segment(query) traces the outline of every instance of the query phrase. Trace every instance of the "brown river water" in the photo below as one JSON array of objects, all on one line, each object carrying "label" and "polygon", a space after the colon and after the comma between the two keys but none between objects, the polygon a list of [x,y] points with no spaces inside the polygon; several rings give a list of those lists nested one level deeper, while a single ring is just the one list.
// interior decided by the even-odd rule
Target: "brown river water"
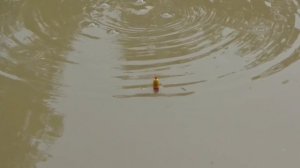
[{"label": "brown river water", "polygon": [[[300,0],[51,0],[0,0],[0,168],[190,168],[267,168],[300,167],[300,72]],[[159,77],[162,85],[159,93],[152,93],[152,79],[155,75]]]}]

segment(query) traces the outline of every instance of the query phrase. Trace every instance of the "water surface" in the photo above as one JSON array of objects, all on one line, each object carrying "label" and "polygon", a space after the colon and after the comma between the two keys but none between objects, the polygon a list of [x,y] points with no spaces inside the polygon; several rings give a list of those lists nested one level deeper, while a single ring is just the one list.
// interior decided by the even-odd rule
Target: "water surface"
[{"label": "water surface", "polygon": [[[170,168],[183,167],[220,167],[224,168],[257,167],[279,168],[284,167],[299,167],[300,145],[299,104],[299,89],[300,9],[298,0],[185,0],[126,0],[122,1],[112,0],[1,0],[0,6],[0,168],[30,168],[63,167],[68,168],[95,167],[152,167]],[[159,94],[154,94],[151,87],[152,77],[158,75],[162,84]]]}]

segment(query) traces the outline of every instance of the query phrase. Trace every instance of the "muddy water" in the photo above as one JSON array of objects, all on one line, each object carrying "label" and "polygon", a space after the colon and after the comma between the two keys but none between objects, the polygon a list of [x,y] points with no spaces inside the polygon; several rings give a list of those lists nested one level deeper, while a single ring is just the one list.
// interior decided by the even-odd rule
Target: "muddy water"
[{"label": "muddy water", "polygon": [[[123,167],[127,168],[144,167],[174,168],[185,167],[220,167],[224,168],[257,167],[279,168],[286,167],[299,167],[300,147],[299,101],[300,96],[298,91],[300,86],[299,71],[300,33],[300,1],[296,0],[185,0],[127,0],[123,1],[109,0],[1,0],[0,5],[0,168],[37,168],[60,167],[68,168],[97,167]],[[154,75],[159,76],[162,85],[159,93],[153,93],[151,83]]]}]

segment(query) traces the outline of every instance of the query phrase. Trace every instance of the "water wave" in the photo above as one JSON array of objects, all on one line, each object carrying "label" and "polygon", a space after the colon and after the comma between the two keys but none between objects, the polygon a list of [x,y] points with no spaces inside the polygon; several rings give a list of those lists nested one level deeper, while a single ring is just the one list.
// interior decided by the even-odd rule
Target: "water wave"
[{"label": "water wave", "polygon": [[[125,1],[109,0],[72,1],[68,0],[49,2],[34,3],[34,7],[29,1],[16,1],[24,4],[15,6],[22,7],[19,12],[8,16],[14,17],[15,22],[2,25],[1,29],[10,33],[1,34],[2,49],[1,57],[7,63],[14,64],[21,60],[8,56],[11,48],[19,47],[18,52],[22,54],[32,54],[32,51],[36,51],[35,57],[31,57],[33,62],[37,59],[42,62],[51,55],[54,60],[63,60],[58,51],[62,44],[61,51],[66,48],[66,44],[74,38],[74,33],[96,40],[100,40],[108,36],[116,38],[116,45],[121,46],[122,52],[119,75],[115,76],[119,79],[125,94],[130,89],[139,88],[133,86],[148,87],[152,77],[158,74],[163,80],[163,87],[168,90],[167,86],[178,85],[171,93],[184,91],[179,85],[184,85],[184,90],[193,91],[192,85],[200,85],[206,83],[201,81],[219,80],[247,72],[247,78],[254,80],[269,76],[283,70],[298,60],[300,19],[299,1],[293,0],[267,0],[263,1],[245,0],[191,0],[187,1],[173,0],[129,0]],[[39,44],[48,54],[41,54],[36,50],[27,50],[31,43]],[[84,29],[91,27],[102,33],[91,33]],[[13,71],[1,69],[6,74],[20,76]],[[25,17],[18,22],[19,16]],[[48,5],[51,11],[43,7]],[[42,47],[44,40],[48,44]],[[43,66],[37,68],[43,71]],[[4,11],[1,16],[7,15]]]},{"label": "water wave", "polygon": [[[123,86],[124,89],[149,87],[149,79],[155,74],[161,76],[170,76],[164,82],[172,82],[165,85],[180,85],[186,83],[199,84],[195,81],[208,81],[205,79],[219,79],[261,67],[265,70],[247,78],[254,80],[268,76],[282,70],[299,59],[298,53],[300,45],[299,40],[299,9],[299,2],[290,0],[286,1],[275,0],[265,1],[238,0],[224,1],[219,0],[209,1],[190,1],[189,2],[165,0],[143,1],[100,1],[86,10],[88,22],[93,23],[103,30],[116,33],[120,44],[123,49],[122,75],[118,76],[121,80],[134,80],[134,82],[129,82],[129,86]],[[207,75],[202,71],[217,71]],[[194,70],[193,66],[198,66],[198,72]],[[132,83],[143,82],[139,86]],[[187,75],[179,76],[183,72]],[[211,65],[208,69],[207,63]]]}]

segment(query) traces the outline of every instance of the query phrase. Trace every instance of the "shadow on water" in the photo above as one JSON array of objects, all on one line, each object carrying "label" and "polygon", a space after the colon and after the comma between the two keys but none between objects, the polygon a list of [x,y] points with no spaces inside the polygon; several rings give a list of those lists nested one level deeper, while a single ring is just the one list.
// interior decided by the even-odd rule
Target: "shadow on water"
[{"label": "shadow on water", "polygon": [[7,168],[17,168],[22,167],[27,168],[36,167],[36,163],[47,160],[48,155],[45,151],[55,140],[63,134],[63,116],[50,107],[50,105],[58,95],[57,88],[60,87],[58,78],[61,72],[64,63],[69,62],[63,56],[65,52],[70,50],[70,43],[74,38],[74,33],[76,33],[78,28],[78,23],[82,16],[82,3],[79,1],[67,0],[63,1],[57,0],[21,0],[17,1],[13,0],[5,0],[0,2],[0,138],[0,167]]}]

